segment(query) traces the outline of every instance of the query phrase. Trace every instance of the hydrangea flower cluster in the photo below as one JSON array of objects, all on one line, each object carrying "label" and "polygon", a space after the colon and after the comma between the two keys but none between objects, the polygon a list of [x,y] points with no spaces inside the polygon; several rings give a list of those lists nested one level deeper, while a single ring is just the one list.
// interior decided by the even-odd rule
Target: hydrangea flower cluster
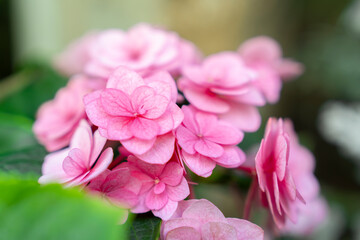
[{"label": "hydrangea flower cluster", "polygon": [[[301,64],[282,57],[281,48],[274,40],[266,37],[259,37],[246,41],[237,51],[220,53],[204,57],[192,43],[179,37],[176,33],[146,24],[139,24],[126,31],[115,29],[92,33],[75,42],[64,52],[55,59],[55,67],[61,72],[71,77],[67,85],[56,94],[55,98],[40,107],[33,130],[39,141],[51,152],[44,161],[40,183],[58,182],[68,186],[81,186],[83,190],[101,196],[111,202],[134,213],[151,212],[163,220],[160,239],[264,239],[264,231],[258,226],[244,219],[226,218],[215,205],[206,200],[184,200],[190,196],[190,172],[202,177],[210,177],[216,165],[237,170],[248,169],[240,167],[246,161],[246,154],[237,146],[244,139],[244,132],[257,131],[261,123],[258,107],[278,101],[283,81],[300,75],[303,69]],[[265,135],[250,171],[258,182],[257,188],[264,207],[268,208],[280,232],[306,233],[325,216],[326,207],[318,214],[308,209],[324,204],[319,194],[319,186],[314,174],[314,159],[309,151],[300,145],[289,120],[269,119]],[[301,226],[294,224],[298,216]],[[313,214],[320,216],[315,220]]]}]

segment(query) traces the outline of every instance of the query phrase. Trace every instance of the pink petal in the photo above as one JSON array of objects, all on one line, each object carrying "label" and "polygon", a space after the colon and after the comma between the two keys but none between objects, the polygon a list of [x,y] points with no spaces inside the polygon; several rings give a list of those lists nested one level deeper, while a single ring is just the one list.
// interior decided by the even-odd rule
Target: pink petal
[{"label": "pink petal", "polygon": [[281,181],[284,179],[285,175],[285,173],[288,161],[289,153],[289,144],[288,139],[287,139],[283,136],[281,135],[277,137],[274,152],[274,157],[276,160],[276,172],[279,179]]},{"label": "pink petal", "polygon": [[123,67],[118,67],[110,76],[106,87],[108,88],[112,88],[120,90],[130,95],[137,88],[144,85],[144,82],[140,75],[139,75],[134,71],[127,69],[129,68]]},{"label": "pink petal", "polygon": [[159,179],[167,185],[173,186],[177,186],[181,181],[183,177],[183,170],[181,166],[177,163],[173,162],[169,162],[165,167],[159,177]]},{"label": "pink petal", "polygon": [[209,129],[204,135],[206,139],[220,144],[235,145],[239,144],[243,138],[244,134],[236,128],[229,124],[224,122],[219,122],[217,126],[217,127]]},{"label": "pink petal", "polygon": [[159,131],[159,126],[155,121],[148,119],[140,117],[138,117],[133,119],[130,126],[130,130],[134,137],[141,139],[148,140],[155,138],[158,135]]},{"label": "pink petal", "polygon": [[127,94],[122,91],[115,89],[107,88],[102,91],[101,94],[100,98],[101,104],[106,113],[112,116],[125,116],[132,117],[133,115],[133,111],[130,99],[128,94]]},{"label": "pink petal", "polygon": [[109,116],[104,110],[100,100],[102,90],[100,90],[89,94],[85,95],[84,100],[85,108],[87,116],[94,125],[101,127],[106,128],[109,117]]},{"label": "pink petal", "polygon": [[241,130],[248,132],[253,132],[258,130],[260,126],[261,122],[261,117],[259,112],[256,107],[250,106],[251,105],[235,104],[237,105],[232,105],[230,110],[226,113],[220,115],[220,119],[226,121]]},{"label": "pink petal", "polygon": [[245,61],[245,62],[249,64],[264,63],[272,64],[276,62],[280,59],[282,55],[282,51],[280,46],[274,39],[264,36],[260,36],[248,40],[243,43],[238,50],[240,54]]},{"label": "pink petal", "polygon": [[182,177],[182,179],[179,185],[175,186],[173,186],[167,185],[166,190],[167,193],[170,200],[178,202],[179,201],[184,200],[188,195],[189,197],[190,192],[188,183],[184,177]]},{"label": "pink petal", "polygon": [[48,183],[57,182],[61,183],[65,182],[69,180],[69,178],[64,171],[62,166],[63,164],[64,159],[68,156],[69,150],[70,149],[65,149],[57,152],[52,153],[48,154],[45,158],[45,160],[42,166],[42,172],[43,176],[41,176],[38,180],[40,184],[44,184]]},{"label": "pink petal", "polygon": [[176,134],[177,142],[181,147],[183,150],[190,154],[195,154],[196,152],[194,146],[199,139],[196,135],[187,128],[186,128],[182,125],[180,125],[176,130]]},{"label": "pink petal", "polygon": [[196,111],[193,107],[184,105],[182,106],[182,110],[184,114],[184,116],[183,125],[187,128],[192,132],[194,133],[198,133],[200,130],[200,129],[196,120],[195,119],[195,115]]},{"label": "pink petal", "polygon": [[[104,180],[103,186],[103,190],[106,192],[111,192],[123,187],[128,183],[131,176],[130,171],[128,168],[117,168],[119,169],[115,169],[107,173],[109,174],[107,176]],[[92,180],[91,184],[93,182]]]},{"label": "pink petal", "polygon": [[[131,131],[131,127],[133,119],[132,118],[124,117],[113,117],[115,118],[111,118],[108,124],[107,130],[106,133],[106,137],[110,140],[127,140],[133,137],[133,133]],[[102,133],[101,130],[100,133]]]},{"label": "pink petal", "polygon": [[62,167],[64,171],[69,177],[73,177],[73,178],[77,177],[86,172],[90,169],[91,166],[88,166],[88,162],[83,153],[80,149],[76,148],[70,150],[69,155],[65,158],[63,162]]},{"label": "pink petal", "polygon": [[247,239],[256,240],[263,240],[264,238],[264,233],[263,229],[258,226],[257,225],[250,222],[242,219],[232,218],[227,218],[227,222],[235,228],[237,233],[237,240],[249,240]]},{"label": "pink petal", "polygon": [[183,120],[184,116],[180,108],[174,103],[170,102],[166,111],[162,116],[156,119],[156,121],[160,127],[159,135],[167,133],[172,130],[176,128],[180,125]]},{"label": "pink petal", "polygon": [[167,203],[164,207],[159,210],[152,210],[153,214],[158,217],[162,219],[162,220],[166,220],[170,219],[173,214],[176,210],[178,205],[178,203],[169,199]]},{"label": "pink petal", "polygon": [[[135,169],[139,168],[143,172],[150,176],[151,176],[152,179],[156,179],[155,178],[160,176],[164,169],[165,165],[159,164],[151,164],[137,158],[133,156],[129,156],[128,158],[128,162],[132,164],[132,167],[136,167]],[[123,165],[127,163],[125,163],[120,164]]]},{"label": "pink petal", "polygon": [[226,223],[226,220],[224,216],[220,210],[213,204],[207,200],[206,199],[202,199],[196,202],[195,202],[186,209],[183,213],[182,217],[185,218],[195,219],[204,224],[208,222],[221,222]]},{"label": "pink petal", "polygon": [[132,192],[128,190],[123,188],[119,188],[119,189],[107,193],[107,197],[114,203],[118,205],[123,208],[131,208],[135,206],[138,202],[138,196]]},{"label": "pink petal", "polygon": [[179,227],[168,232],[168,233],[166,236],[166,240],[187,240],[191,239],[194,240],[201,240],[202,238],[199,232],[194,229],[195,228],[189,227]]},{"label": "pink petal", "polygon": [[[194,219],[176,218],[171,218],[171,219],[167,221],[163,221],[163,224],[161,228],[162,232],[161,234],[164,238],[165,239],[170,231],[184,227],[190,227],[199,232],[200,230],[201,223]],[[181,203],[186,203],[190,201],[191,200],[188,201],[184,201],[179,203],[178,205],[178,209]]]},{"label": "pink petal", "polygon": [[93,142],[91,154],[89,164],[89,166],[92,166],[95,162],[101,152],[102,151],[107,140],[107,139],[101,136],[98,130],[94,132],[93,137]]},{"label": "pink petal", "polygon": [[221,99],[216,95],[215,94],[211,95],[204,92],[195,91],[191,89],[185,89],[183,92],[187,100],[198,109],[208,112],[219,113],[225,113],[229,110],[229,106],[227,102]]},{"label": "pink petal", "polygon": [[246,157],[242,150],[240,149],[236,146],[232,146],[230,147],[224,147],[224,153],[221,157],[212,159],[218,164],[218,165],[229,168],[234,168],[239,166],[243,163],[245,162]]},{"label": "pink petal", "polygon": [[[143,80],[147,83],[147,85],[155,89],[157,93],[162,95],[174,102],[176,102],[177,97],[178,93],[175,81],[174,80],[169,73],[162,71],[158,72],[152,74]],[[159,83],[169,83],[167,84],[157,84]],[[170,92],[168,89],[170,85]]]},{"label": "pink petal", "polygon": [[222,146],[218,144],[214,143],[203,138],[201,139],[195,143],[194,147],[196,151],[202,155],[212,158],[216,158],[222,156],[224,152],[224,150]]},{"label": "pink petal", "polygon": [[220,222],[208,222],[201,227],[201,230],[203,239],[210,240],[232,240],[237,239],[237,236],[236,229],[232,226],[226,223]]},{"label": "pink petal", "polygon": [[157,136],[156,140],[147,152],[140,154],[134,153],[137,157],[146,162],[153,164],[164,164],[170,160],[174,152],[174,149],[175,137],[172,132],[169,133],[164,135],[158,136]]},{"label": "pink petal", "polygon": [[166,192],[164,192],[160,194],[155,194],[153,190],[150,190],[146,196],[145,200],[145,204],[149,209],[154,210],[159,210],[164,207],[167,203],[168,201],[168,197]]},{"label": "pink petal", "polygon": [[143,154],[150,150],[154,145],[155,142],[157,138],[154,138],[149,140],[145,140],[137,138],[130,138],[132,139],[122,140],[121,142],[124,147],[130,152],[134,154],[139,155]]},{"label": "pink petal", "polygon": [[112,161],[113,159],[113,152],[112,148],[108,148],[106,149],[105,149],[98,159],[95,165],[90,171],[84,179],[82,179],[81,183],[85,183],[96,177],[102,173],[104,171],[105,171]]},{"label": "pink petal", "polygon": [[189,154],[184,151],[182,151],[183,160],[190,169],[192,171],[196,174],[203,177],[209,177],[211,174],[216,165],[216,162],[206,157],[199,154]]},{"label": "pink petal", "polygon": [[76,148],[81,150],[84,155],[84,158],[89,160],[91,153],[92,148],[93,140],[92,132],[89,124],[84,120],[82,120],[74,133],[74,134],[71,140],[70,147],[71,149]]},{"label": "pink petal", "polygon": [[155,194],[160,194],[165,191],[166,185],[162,182],[158,182],[160,183],[155,184],[154,189],[153,189]]},{"label": "pink petal", "polygon": [[169,99],[161,95],[157,95],[157,94],[153,88],[146,86],[141,86],[134,90],[134,91],[131,95],[131,101],[135,111],[143,116],[147,118],[154,119],[160,117],[165,111],[169,103]]}]

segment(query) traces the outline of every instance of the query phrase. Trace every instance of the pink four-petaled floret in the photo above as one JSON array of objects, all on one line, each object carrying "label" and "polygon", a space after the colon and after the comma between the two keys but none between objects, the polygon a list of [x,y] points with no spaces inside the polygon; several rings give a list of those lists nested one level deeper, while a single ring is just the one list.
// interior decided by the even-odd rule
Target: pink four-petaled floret
[{"label": "pink four-petaled floret", "polygon": [[[110,140],[119,140],[126,149],[144,161],[155,164],[164,164],[173,156],[175,138],[171,131],[177,128],[183,119],[183,114],[180,108],[175,104],[174,93],[170,82],[172,81],[170,75],[165,73],[158,73],[150,78],[144,79],[135,72],[124,67],[120,67],[110,76],[105,89],[97,91],[87,95],[84,99],[86,111],[88,117],[92,123],[99,127],[100,134]],[[156,77],[160,78],[156,81]]]},{"label": "pink four-petaled floret", "polygon": [[205,177],[209,177],[217,164],[225,167],[232,168],[237,167],[245,161],[245,155],[236,145],[240,143],[243,137],[243,133],[236,128],[224,121],[219,120],[216,115],[199,111],[190,106],[183,106],[182,109],[184,113],[184,122],[177,128],[176,133],[177,142],[181,148],[181,157],[189,168],[198,175]]}]

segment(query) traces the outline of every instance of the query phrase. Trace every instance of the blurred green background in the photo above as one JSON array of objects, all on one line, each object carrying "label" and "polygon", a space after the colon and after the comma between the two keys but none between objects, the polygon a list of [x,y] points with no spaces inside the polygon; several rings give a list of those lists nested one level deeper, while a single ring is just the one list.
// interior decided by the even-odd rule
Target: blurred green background
[{"label": "blurred green background", "polygon": [[[74,39],[91,30],[110,28],[127,28],[139,22],[148,22],[161,25],[178,32],[181,36],[195,43],[206,55],[225,50],[235,50],[242,41],[257,35],[268,35],[276,39],[283,47],[284,55],[301,61],[306,67],[305,74],[298,79],[284,84],[280,101],[274,105],[268,105],[261,109],[264,123],[268,116],[285,117],[291,118],[303,144],[312,150],[317,160],[316,174],[322,186],[322,193],[327,199],[331,208],[330,214],[324,226],[307,239],[360,239],[360,19],[360,0],[174,0],[32,0],[0,0],[0,167],[3,172],[18,172],[30,174],[34,180],[40,173],[40,167],[46,152],[34,139],[31,130],[36,111],[40,104],[53,97],[58,88],[66,84],[66,79],[55,72],[51,66],[52,58]],[[212,201],[228,216],[242,216],[234,212],[243,200],[244,194],[234,193],[234,187],[243,184],[246,190],[248,181],[225,176],[223,170],[218,169],[214,175],[195,188],[198,197],[205,197]],[[242,148],[247,149],[259,142],[263,134],[263,126],[258,132],[246,135]],[[0,214],[5,208],[0,203]]]}]

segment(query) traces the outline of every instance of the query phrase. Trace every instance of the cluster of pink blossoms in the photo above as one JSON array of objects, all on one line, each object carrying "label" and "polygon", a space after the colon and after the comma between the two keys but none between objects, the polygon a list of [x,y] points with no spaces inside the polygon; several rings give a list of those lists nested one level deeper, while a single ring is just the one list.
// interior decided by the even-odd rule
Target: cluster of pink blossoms
[{"label": "cluster of pink blossoms", "polygon": [[[289,59],[282,58],[281,47],[273,40],[264,36],[248,40],[237,51],[219,53],[204,58],[193,44],[181,38],[175,33],[145,24],[139,24],[127,31],[114,29],[92,33],[75,42],[55,60],[55,67],[64,74],[72,76],[67,86],[59,90],[55,98],[41,106],[33,129],[38,139],[51,153],[45,158],[39,183],[59,182],[67,186],[79,185],[86,191],[100,195],[111,202],[134,213],[152,212],[163,220],[161,234],[161,239],[198,239],[263,239],[264,233],[262,229],[246,220],[227,218],[208,200],[185,200],[190,194],[188,173],[185,166],[198,176],[209,177],[217,165],[227,168],[237,168],[245,162],[247,156],[237,145],[243,140],[244,132],[257,131],[262,121],[257,107],[278,101],[283,80],[298,76],[302,73],[302,65]],[[255,167],[263,204],[269,209],[276,225],[282,231],[308,231],[310,225],[306,219],[314,213],[304,206],[305,202],[315,208],[320,202],[318,183],[313,174],[314,160],[308,151],[300,146],[289,121],[270,119],[265,136],[255,160]],[[287,220],[296,221],[297,214],[303,223],[301,228]]]}]

